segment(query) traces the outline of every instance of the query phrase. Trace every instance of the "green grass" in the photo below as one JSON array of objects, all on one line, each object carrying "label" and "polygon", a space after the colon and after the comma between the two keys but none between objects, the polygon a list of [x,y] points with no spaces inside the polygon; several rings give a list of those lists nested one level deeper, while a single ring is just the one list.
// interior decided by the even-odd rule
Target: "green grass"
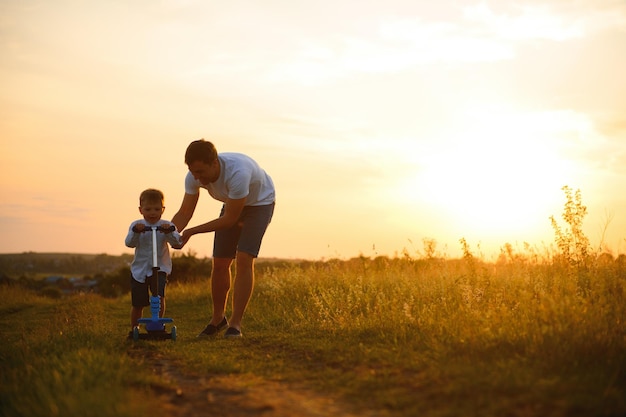
[{"label": "green grass", "polygon": [[138,395],[147,394],[150,384],[150,374],[136,371],[142,364],[132,360],[124,353],[127,348],[114,321],[123,320],[118,316],[112,320],[109,316],[109,309],[120,309],[120,300],[113,303],[96,296],[75,296],[59,300],[51,300],[38,297],[25,290],[7,286],[0,286],[0,324],[3,330],[3,341],[0,347],[0,360],[2,367],[0,374],[0,416],[76,416],[88,414],[94,416],[123,416],[144,415],[150,411],[149,404],[131,401]]},{"label": "green grass", "polygon": [[176,342],[125,342],[130,302],[128,295],[111,301],[95,296],[73,296],[58,300],[44,299],[15,288],[0,285],[0,321],[5,341],[0,347],[2,415],[67,416],[90,414],[106,416],[147,415],[151,411],[150,387],[167,382],[155,380],[140,352],[156,351],[176,361],[181,370],[193,375],[246,374],[303,385],[322,393],[332,393],[357,408],[391,416],[617,416],[626,415],[626,272],[615,263],[595,264],[584,270],[530,253],[505,257],[494,263],[485,263],[468,255],[463,260],[360,258],[347,262],[317,263],[307,267],[281,266],[258,275],[254,294],[244,322],[244,338],[240,340],[196,340],[195,336],[209,320],[209,280],[168,286],[168,316],[174,318],[179,337]]}]

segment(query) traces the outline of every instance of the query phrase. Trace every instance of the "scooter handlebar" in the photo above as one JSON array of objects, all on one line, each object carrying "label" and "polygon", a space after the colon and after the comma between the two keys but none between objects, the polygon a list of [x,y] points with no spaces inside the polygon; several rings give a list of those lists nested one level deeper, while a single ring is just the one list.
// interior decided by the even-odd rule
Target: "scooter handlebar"
[{"label": "scooter handlebar", "polygon": [[157,226],[145,226],[143,230],[138,230],[136,224],[132,229],[133,232],[137,233],[150,232],[154,229],[163,233],[168,233],[172,232],[176,230],[175,226],[171,225],[169,227]]}]

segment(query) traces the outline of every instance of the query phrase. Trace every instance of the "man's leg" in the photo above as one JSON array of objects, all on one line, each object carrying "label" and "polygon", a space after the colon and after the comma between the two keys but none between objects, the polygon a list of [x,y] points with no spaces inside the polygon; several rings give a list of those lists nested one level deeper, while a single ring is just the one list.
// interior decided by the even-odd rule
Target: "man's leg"
[{"label": "man's leg", "polygon": [[238,251],[236,257],[236,275],[234,283],[233,306],[233,310],[229,326],[241,330],[241,322],[246,309],[252,295],[254,283],[254,262],[255,258],[251,255],[247,253]]},{"label": "man's leg", "polygon": [[213,267],[211,277],[211,281],[213,309],[213,316],[210,324],[211,324],[217,327],[224,317],[227,298],[230,290],[231,280],[230,266],[233,260],[229,258],[213,258]]}]

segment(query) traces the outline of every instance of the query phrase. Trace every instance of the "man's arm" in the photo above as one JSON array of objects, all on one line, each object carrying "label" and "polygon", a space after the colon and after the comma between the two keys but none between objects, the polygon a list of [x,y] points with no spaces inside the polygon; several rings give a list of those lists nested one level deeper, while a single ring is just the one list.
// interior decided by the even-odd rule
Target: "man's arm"
[{"label": "man's arm", "polygon": [[240,199],[228,199],[224,205],[224,214],[220,217],[209,222],[187,229],[183,233],[183,241],[187,241],[193,234],[212,232],[216,230],[231,228],[238,220],[245,205],[246,198]]},{"label": "man's arm", "polygon": [[185,193],[183,200],[179,209],[177,213],[173,217],[171,221],[176,227],[178,231],[182,231],[188,224],[194,213],[197,203],[199,199],[199,193],[195,194],[189,194]]}]

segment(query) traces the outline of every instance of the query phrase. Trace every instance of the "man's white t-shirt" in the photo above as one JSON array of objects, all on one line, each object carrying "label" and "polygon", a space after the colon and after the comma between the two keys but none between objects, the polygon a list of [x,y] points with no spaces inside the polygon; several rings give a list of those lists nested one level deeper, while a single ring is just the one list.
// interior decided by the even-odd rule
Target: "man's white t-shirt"
[{"label": "man's white t-shirt", "polygon": [[246,198],[245,206],[261,206],[275,203],[275,189],[271,177],[251,158],[246,155],[238,153],[219,153],[218,158],[220,165],[220,176],[214,183],[204,184],[194,178],[191,172],[187,173],[185,180],[185,193],[190,194],[198,194],[200,188],[205,188],[214,199],[224,202],[228,199],[237,199]]}]

